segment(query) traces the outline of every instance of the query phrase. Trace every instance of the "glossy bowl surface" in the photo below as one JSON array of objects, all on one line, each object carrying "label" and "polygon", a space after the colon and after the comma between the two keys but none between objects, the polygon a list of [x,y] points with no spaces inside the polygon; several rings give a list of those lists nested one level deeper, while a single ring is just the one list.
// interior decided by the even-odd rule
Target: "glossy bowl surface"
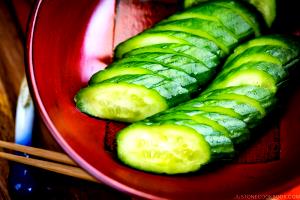
[{"label": "glossy bowl surface", "polygon": [[79,112],[74,105],[73,97],[80,88],[86,85],[89,78],[94,72],[105,67],[112,59],[113,47],[120,42],[146,28],[178,9],[178,3],[174,1],[152,1],[122,0],[117,4],[114,0],[63,0],[41,0],[37,2],[28,31],[27,50],[27,75],[36,104],[45,123],[53,136],[61,146],[77,163],[100,181],[119,190],[135,196],[153,199],[226,199],[239,198],[246,194],[278,194],[300,184],[300,163],[299,159],[300,147],[300,90],[296,88],[291,96],[287,101],[288,105],[276,120],[264,130],[264,134],[251,143],[234,161],[219,167],[193,174],[174,176],[157,175],[134,170],[119,163],[105,147],[104,142],[106,132],[115,132],[123,125],[93,118]]}]

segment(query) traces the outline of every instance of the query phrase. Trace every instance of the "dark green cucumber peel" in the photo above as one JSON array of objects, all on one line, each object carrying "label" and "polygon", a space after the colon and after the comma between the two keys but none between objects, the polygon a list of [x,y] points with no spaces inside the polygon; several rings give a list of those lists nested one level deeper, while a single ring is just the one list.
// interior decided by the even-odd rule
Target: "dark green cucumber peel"
[{"label": "dark green cucumber peel", "polygon": [[[224,9],[231,13],[236,13],[239,8],[241,12],[247,9],[237,3],[232,3],[232,0],[225,0],[226,7],[215,4],[203,4],[204,9],[197,9],[173,15],[179,17],[184,14],[183,19],[173,20],[167,20],[120,44],[115,51],[115,56],[118,60],[109,66],[107,69],[100,71],[93,75],[89,82],[89,86],[81,90],[75,99],[78,108],[83,112],[93,116],[121,121],[132,122],[137,121],[150,116],[165,109],[175,106],[189,99],[211,80],[215,73],[217,67],[239,42],[243,38],[251,37],[256,30],[242,17],[238,19],[238,24],[248,27],[242,34],[232,29],[234,25],[224,22],[225,18],[211,16],[215,13],[221,13]],[[148,106],[146,98],[135,97],[140,89],[143,95],[148,88],[150,94],[158,94],[162,98],[150,98]],[[113,100],[117,97],[121,98],[120,90],[117,89],[120,84],[121,88],[128,88],[128,91],[124,91],[124,103],[120,100]],[[155,111],[148,112],[150,108],[153,104],[155,99],[160,101]],[[104,104],[106,107],[105,112],[99,111],[100,107],[102,110]],[[131,100],[133,100],[135,104],[125,104]],[[215,12],[206,12],[206,10],[211,10],[215,8]],[[204,18],[194,17],[198,13]],[[108,83],[111,93],[105,87]],[[133,109],[133,112],[127,115],[129,109]],[[144,117],[142,117],[142,111],[146,111]],[[134,110],[132,105],[138,106]],[[132,85],[132,89],[123,85],[129,86]],[[143,101],[139,104],[137,101],[139,100]],[[136,112],[137,117],[133,118]],[[138,107],[143,105],[145,108]],[[191,18],[187,18],[190,14]],[[112,112],[108,112],[110,108]],[[125,116],[129,116],[127,120]]]},{"label": "dark green cucumber peel", "polygon": [[[117,146],[117,154],[120,160],[130,166],[142,170],[157,173],[176,174],[197,171],[203,166],[216,160],[230,159],[235,152],[234,147],[246,141],[249,137],[250,130],[258,125],[274,105],[276,101],[276,96],[280,87],[280,82],[283,82],[289,77],[285,76],[274,76],[274,71],[270,70],[261,70],[260,64],[251,66],[252,73],[247,77],[247,73],[243,74],[246,63],[243,63],[233,69],[237,73],[219,73],[223,76],[217,76],[208,89],[203,92],[200,96],[178,106],[162,112],[128,127],[120,131],[116,138]],[[287,63],[292,63],[300,58],[299,49],[300,45],[291,40],[284,40],[285,44],[291,52],[297,52],[284,60],[280,60],[279,66],[289,74],[291,67],[286,68]],[[265,53],[260,51],[264,45],[262,40],[266,39],[265,46],[268,46],[268,39],[272,37],[276,40],[281,40],[276,36],[263,36],[263,37],[252,40],[252,42],[260,41],[261,45],[254,47],[247,47],[253,51],[247,51],[247,48],[240,54],[235,55],[241,58],[251,56],[250,52],[254,54],[259,55]],[[228,154],[224,152],[228,150],[228,143],[224,141],[224,148],[217,152],[212,148],[213,141],[206,136],[216,132],[218,137],[222,136],[233,143],[232,152]],[[142,145],[137,148],[131,148],[128,152],[126,147],[144,140],[148,140],[145,149]],[[283,48],[276,48],[270,56],[275,57],[283,53],[287,50]],[[203,147],[195,146],[190,145],[189,139],[193,139],[195,143],[203,144]],[[239,81],[241,73],[245,81]],[[263,64],[273,66],[273,63],[266,62]],[[152,155],[152,147],[154,150],[153,157],[148,155]],[[222,140],[218,145],[222,148]],[[166,159],[167,154],[173,156]],[[228,63],[226,67],[231,67]],[[187,137],[184,136],[186,131]],[[184,127],[189,129],[184,130]]]},{"label": "dark green cucumber peel", "polygon": [[[191,18],[191,17],[196,18],[201,18],[219,22],[220,23],[221,23],[239,38],[240,40],[243,39],[248,36],[250,32],[254,34],[254,31],[250,25],[239,15],[233,10],[225,7],[220,6],[212,2],[208,5],[204,7],[200,6],[194,7],[188,10],[183,14],[176,14],[172,16],[168,19],[161,22],[163,23],[166,21],[182,19]],[[215,8],[218,7],[218,9]]]}]

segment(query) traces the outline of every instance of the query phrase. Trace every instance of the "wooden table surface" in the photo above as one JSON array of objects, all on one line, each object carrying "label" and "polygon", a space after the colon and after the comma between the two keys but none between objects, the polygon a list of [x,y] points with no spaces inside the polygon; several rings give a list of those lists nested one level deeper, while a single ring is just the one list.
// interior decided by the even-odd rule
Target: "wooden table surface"
[{"label": "wooden table surface", "polygon": [[[14,141],[14,121],[17,99],[21,82],[24,76],[24,50],[25,38],[24,33],[29,9],[34,1],[30,0],[2,1],[0,3],[0,134],[1,140],[10,141]],[[43,180],[36,188],[43,192],[42,196],[37,196],[36,199],[90,199],[130,199],[129,197],[101,184],[93,183],[37,169],[33,169],[38,181]],[[57,144],[52,138],[40,120],[34,134],[34,142],[35,146],[58,151],[62,151]],[[15,195],[9,192],[8,186],[9,164],[6,160],[0,159],[0,200],[17,199]]]}]

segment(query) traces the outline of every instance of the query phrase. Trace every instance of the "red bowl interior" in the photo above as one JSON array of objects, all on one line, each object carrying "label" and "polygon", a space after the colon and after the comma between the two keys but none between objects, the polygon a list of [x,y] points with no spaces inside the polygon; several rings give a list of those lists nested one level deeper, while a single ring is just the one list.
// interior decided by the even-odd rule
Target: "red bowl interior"
[{"label": "red bowl interior", "polygon": [[194,199],[200,197],[204,199],[230,199],[242,194],[278,194],[300,183],[299,175],[300,163],[298,158],[300,153],[300,108],[297,104],[300,100],[300,90],[294,94],[280,119],[244,151],[240,153],[236,160],[221,167],[217,167],[209,171],[186,175],[174,176],[166,176],[147,173],[132,169],[119,163],[104,147],[104,141],[105,133],[115,127],[120,127],[116,124],[89,117],[77,110],[74,104],[73,97],[80,88],[85,86],[91,75],[111,62],[113,49],[116,44],[137,33],[178,9],[177,1],[153,1],[121,0],[119,4],[112,0],[63,0],[39,0],[33,13],[28,33],[27,50],[27,75],[35,101],[43,119],[53,136],[62,147],[77,163],[100,181],[119,190],[139,197],[150,198]]}]

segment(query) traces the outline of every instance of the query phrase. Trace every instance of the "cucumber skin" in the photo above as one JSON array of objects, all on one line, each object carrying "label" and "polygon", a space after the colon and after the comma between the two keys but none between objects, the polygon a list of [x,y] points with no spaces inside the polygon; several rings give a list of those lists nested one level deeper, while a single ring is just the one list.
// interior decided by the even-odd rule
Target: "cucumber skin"
[{"label": "cucumber skin", "polygon": [[[246,103],[246,100],[243,104],[239,104],[237,100],[228,100],[220,98],[225,95],[241,95],[259,103],[263,110],[267,113],[274,107],[277,98],[276,93],[268,88],[249,83],[248,85],[239,85],[232,87],[225,87],[217,89],[212,89],[206,90],[198,97],[178,106],[157,114],[139,123],[145,126],[151,126],[151,124],[160,124],[169,123],[174,124],[178,123],[184,126],[190,127],[197,131],[201,134],[207,130],[207,124],[202,124],[194,120],[190,115],[200,115],[208,118],[225,127],[230,131],[230,127],[237,130],[241,139],[239,140],[230,139],[235,146],[243,143],[248,140],[249,133],[248,129],[252,129],[262,122],[264,116],[263,114],[260,118],[258,113],[251,105]],[[256,71],[264,67],[264,72],[274,78],[274,87],[276,87],[276,91],[281,88],[279,83],[286,81],[292,67],[287,68],[288,63],[293,63],[300,60],[299,49],[300,45],[294,45],[297,43],[293,41],[292,43],[285,42],[290,47],[288,51],[293,52],[297,52],[285,58],[281,56],[281,70],[277,69],[284,75],[275,76],[276,73],[266,66],[262,67],[258,65]],[[218,110],[215,110],[216,114],[212,112],[199,110],[198,107],[212,107],[212,106],[230,109],[237,113],[236,118],[238,120],[242,120],[244,125],[239,126],[233,122],[231,125],[226,119],[234,115],[230,114],[226,117],[222,118],[224,114],[220,108],[220,114],[218,114]],[[261,49],[269,49],[268,44],[266,48],[264,46],[250,47],[251,51],[246,50],[237,56],[244,57],[249,56],[245,52],[265,53]],[[270,55],[274,57],[285,54],[286,49],[279,48],[271,49]],[[218,151],[216,154],[220,153],[220,157],[216,156],[216,160],[229,159],[232,157]],[[231,73],[225,73],[221,76],[222,80],[231,80]],[[245,64],[234,68],[235,71],[244,70]],[[220,134],[227,138],[228,138],[228,133],[222,132],[221,130]],[[217,78],[212,82],[220,82],[218,75]],[[273,63],[266,62],[264,65],[273,65]],[[226,63],[227,67],[230,68],[230,63]],[[248,108],[244,107],[247,105],[251,107]],[[205,137],[208,143],[211,142]],[[215,161],[212,158],[209,162]],[[255,64],[249,68],[254,68]],[[264,37],[260,37],[259,40],[263,39]],[[267,38],[273,36],[264,36]],[[225,66],[223,70],[227,70]],[[197,129],[197,125],[201,127]],[[126,164],[130,166],[130,162]]]}]

